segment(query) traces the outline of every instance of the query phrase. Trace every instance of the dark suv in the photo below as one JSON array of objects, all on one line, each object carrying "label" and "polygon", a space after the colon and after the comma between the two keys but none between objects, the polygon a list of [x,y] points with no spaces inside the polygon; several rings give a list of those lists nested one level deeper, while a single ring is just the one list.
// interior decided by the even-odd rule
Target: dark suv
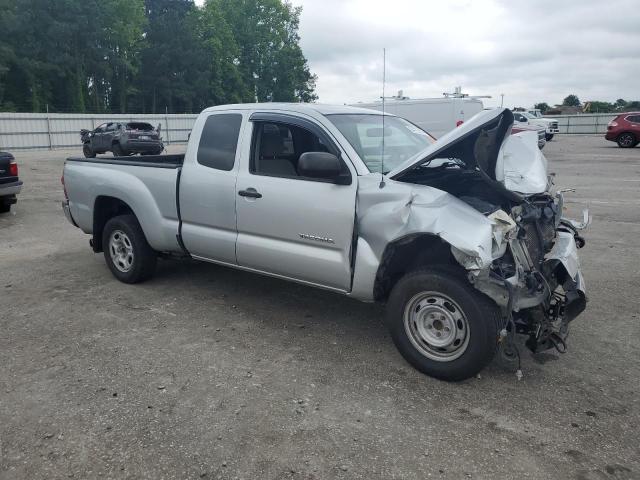
[{"label": "dark suv", "polygon": [[615,141],[622,148],[632,148],[640,143],[640,112],[627,112],[622,114],[621,114],[608,124],[607,131],[605,136],[606,140]]},{"label": "dark suv", "polygon": [[164,148],[160,134],[160,124],[156,130],[151,124],[143,122],[131,122],[127,123],[109,122],[101,125],[92,131],[84,130],[80,132],[85,157],[91,158],[100,153],[111,151],[114,156],[126,156],[138,153],[145,155],[160,154]]}]

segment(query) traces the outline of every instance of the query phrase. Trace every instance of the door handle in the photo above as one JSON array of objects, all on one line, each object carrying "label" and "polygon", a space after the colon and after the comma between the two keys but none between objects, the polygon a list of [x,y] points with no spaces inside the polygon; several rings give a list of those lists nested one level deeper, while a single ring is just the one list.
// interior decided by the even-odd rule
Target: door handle
[{"label": "door handle", "polygon": [[262,194],[261,194],[254,188],[247,188],[247,189],[239,191],[238,193],[240,196],[252,198],[262,198]]}]

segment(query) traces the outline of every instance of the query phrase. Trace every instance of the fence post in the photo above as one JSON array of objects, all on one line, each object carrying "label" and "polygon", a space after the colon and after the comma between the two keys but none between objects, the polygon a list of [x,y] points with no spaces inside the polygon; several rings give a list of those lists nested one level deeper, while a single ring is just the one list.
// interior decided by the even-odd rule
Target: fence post
[{"label": "fence post", "polygon": [[568,134],[572,133],[570,131],[570,122],[571,116],[569,116],[571,115],[567,116],[567,134]]},{"label": "fence post", "polygon": [[52,142],[51,127],[48,104],[46,104],[46,111],[47,129],[49,148],[49,150],[52,150]]},{"label": "fence post", "polygon": [[168,108],[169,107],[165,106],[165,120],[167,135],[167,143],[169,146],[170,142],[169,121],[168,118]]}]

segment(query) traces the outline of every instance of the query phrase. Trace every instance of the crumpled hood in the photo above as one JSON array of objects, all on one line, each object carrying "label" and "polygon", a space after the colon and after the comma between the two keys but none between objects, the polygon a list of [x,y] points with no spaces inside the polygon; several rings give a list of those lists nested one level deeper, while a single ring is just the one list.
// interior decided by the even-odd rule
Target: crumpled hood
[{"label": "crumpled hood", "polygon": [[513,123],[513,113],[507,109],[496,109],[481,112],[464,124],[450,132],[422,151],[388,173],[388,177],[394,180],[403,181],[406,176],[435,159],[456,159],[462,162],[462,168],[478,172],[479,176],[484,180],[488,187],[517,202],[522,200],[522,195],[529,195],[546,191],[548,185],[546,160],[537,146],[537,131],[532,131],[525,134],[511,135]]},{"label": "crumpled hood", "polygon": [[400,180],[403,174],[439,156],[449,156],[453,153],[459,153],[457,157],[464,161],[468,169],[479,168],[491,178],[495,180],[495,166],[499,152],[506,138],[510,135],[513,122],[513,115],[510,110],[504,108],[483,111],[474,116],[468,121],[441,137],[437,141],[399,165],[387,174],[390,179]]}]

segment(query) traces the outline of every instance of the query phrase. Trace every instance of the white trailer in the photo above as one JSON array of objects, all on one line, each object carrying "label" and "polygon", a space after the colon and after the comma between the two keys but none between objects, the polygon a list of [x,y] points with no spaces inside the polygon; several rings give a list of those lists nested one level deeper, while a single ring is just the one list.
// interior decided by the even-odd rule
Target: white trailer
[{"label": "white trailer", "polygon": [[[438,138],[465,122],[484,109],[481,98],[490,98],[486,97],[469,96],[461,93],[461,88],[457,86],[454,93],[444,93],[442,98],[433,98],[413,99],[403,96],[403,92],[399,91],[397,96],[385,98],[384,107],[385,112],[407,119],[435,137]],[[354,106],[382,111],[383,107],[382,100],[373,102],[352,104]]]}]

